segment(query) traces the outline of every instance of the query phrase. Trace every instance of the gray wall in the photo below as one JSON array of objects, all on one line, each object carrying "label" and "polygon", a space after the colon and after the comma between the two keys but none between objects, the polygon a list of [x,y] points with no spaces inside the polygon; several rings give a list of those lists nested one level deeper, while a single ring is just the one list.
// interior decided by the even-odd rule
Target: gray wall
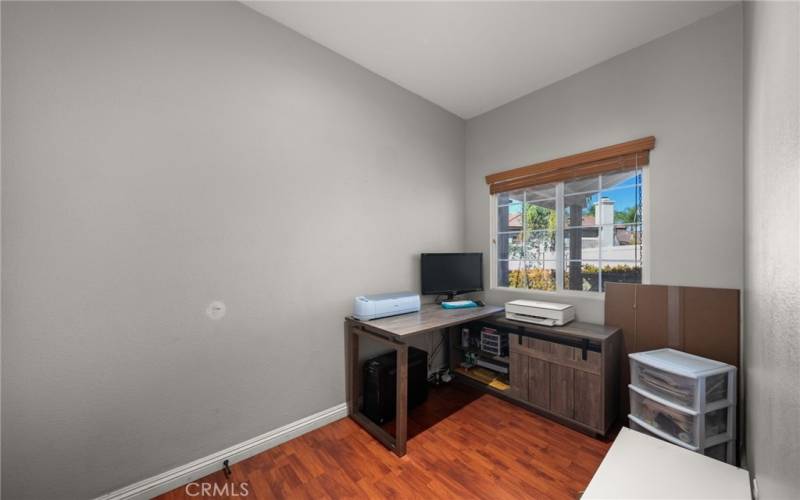
[{"label": "gray wall", "polygon": [[749,468],[757,479],[761,499],[800,498],[800,488],[800,350],[800,176],[800,3],[748,2],[745,8],[746,66],[745,204],[746,208],[744,313],[745,321],[745,374],[747,398],[746,431]]},{"label": "gray wall", "polygon": [[[237,3],[3,3],[2,30],[2,177],[3,338],[2,369],[3,496],[10,499],[83,498],[98,495],[201,457],[344,401],[343,318],[357,294],[418,288],[418,252],[459,250],[462,246],[464,122]],[[213,322],[203,312],[214,298],[227,303],[228,316]]]},{"label": "gray wall", "polygon": [[[486,174],[654,134],[657,141],[649,169],[649,193],[644,193],[649,225],[645,230],[645,272],[650,274],[650,283],[742,288],[743,259],[742,60],[742,8],[738,5],[593,67],[467,122],[466,203],[466,250],[485,252],[488,279],[490,202],[484,178]],[[580,319],[603,322],[603,300],[565,295],[556,299],[576,305]],[[531,294],[495,291],[486,294],[489,301],[499,303]],[[536,297],[556,300],[555,295],[544,293]]]}]

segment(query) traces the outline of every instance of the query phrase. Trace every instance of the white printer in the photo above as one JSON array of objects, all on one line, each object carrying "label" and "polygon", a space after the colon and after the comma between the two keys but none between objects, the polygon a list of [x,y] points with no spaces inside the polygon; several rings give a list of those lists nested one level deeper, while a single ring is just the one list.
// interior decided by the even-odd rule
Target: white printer
[{"label": "white printer", "polygon": [[573,305],[527,300],[514,300],[505,304],[505,314],[507,319],[531,323],[548,326],[561,326],[571,321],[576,317]]},{"label": "white printer", "polygon": [[369,320],[413,312],[420,311],[420,296],[411,292],[396,292],[394,293],[389,293],[360,296],[354,299],[354,306],[353,315],[356,319],[363,320]]}]

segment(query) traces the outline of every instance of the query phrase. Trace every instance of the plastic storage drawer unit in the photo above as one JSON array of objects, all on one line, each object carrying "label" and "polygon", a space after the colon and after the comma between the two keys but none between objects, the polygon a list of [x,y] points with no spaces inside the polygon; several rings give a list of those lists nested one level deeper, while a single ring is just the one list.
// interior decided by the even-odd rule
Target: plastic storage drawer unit
[{"label": "plastic storage drawer unit", "polygon": [[733,463],[735,459],[734,439],[726,442],[711,446],[703,450],[703,454],[709,457],[728,463]]},{"label": "plastic storage drawer unit", "polygon": [[736,368],[730,365],[671,349],[660,349],[652,351],[630,354],[631,374],[631,384],[663,399],[685,408],[693,409],[701,413],[714,409],[734,405],[736,397]]},{"label": "plastic storage drawer unit", "polygon": [[[730,464],[734,463],[735,457],[734,439],[729,441],[710,446],[702,450],[702,453],[707,456]],[[663,435],[651,431],[649,426],[642,425],[639,420],[629,414],[629,424],[631,429],[656,438],[664,439]],[[690,446],[682,446],[694,452],[701,452],[701,450]]]},{"label": "plastic storage drawer unit", "polygon": [[629,422],[632,427],[696,452],[731,463],[735,462],[736,410],[736,367],[672,349],[660,349],[652,351],[630,354],[631,373]]},{"label": "plastic storage drawer unit", "polygon": [[639,420],[653,433],[678,444],[684,444],[697,449],[727,441],[733,438],[733,427],[734,407],[721,408],[702,414],[696,411],[681,407],[671,402],[630,385],[631,415]]},{"label": "plastic storage drawer unit", "polygon": [[660,438],[660,436],[652,432],[646,427],[638,423],[638,419],[630,419],[629,426],[631,429],[653,437]]}]

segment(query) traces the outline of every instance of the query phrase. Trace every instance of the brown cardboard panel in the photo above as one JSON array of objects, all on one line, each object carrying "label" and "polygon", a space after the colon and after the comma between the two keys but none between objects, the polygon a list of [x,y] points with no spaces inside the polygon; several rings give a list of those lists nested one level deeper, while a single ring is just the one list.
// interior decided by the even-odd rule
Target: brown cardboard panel
[{"label": "brown cardboard panel", "polygon": [[739,345],[739,291],[734,289],[703,288],[695,287],[683,287],[684,296],[682,305],[683,315],[683,333],[684,341],[683,350],[690,353],[727,363],[739,367],[740,358]]},{"label": "brown cardboard panel", "polygon": [[622,329],[623,339],[620,345],[621,351],[618,356],[619,362],[619,384],[622,391],[618,391],[620,415],[627,415],[629,404],[629,395],[627,386],[630,382],[630,374],[628,354],[635,351],[636,321],[636,294],[639,285],[611,282],[606,284],[605,291],[605,325],[618,327]]},{"label": "brown cardboard panel", "polygon": [[624,344],[624,355],[627,359],[627,348],[634,346],[634,339],[636,320],[635,309],[637,285],[633,284],[611,282],[606,284],[605,291],[605,325],[614,326],[621,328],[625,339]]},{"label": "brown cardboard panel", "polygon": [[634,337],[634,349],[628,352],[640,352],[669,346],[668,321],[669,310],[668,305],[668,287],[657,285],[640,285],[637,289],[636,303],[637,307],[636,322],[636,331]]}]

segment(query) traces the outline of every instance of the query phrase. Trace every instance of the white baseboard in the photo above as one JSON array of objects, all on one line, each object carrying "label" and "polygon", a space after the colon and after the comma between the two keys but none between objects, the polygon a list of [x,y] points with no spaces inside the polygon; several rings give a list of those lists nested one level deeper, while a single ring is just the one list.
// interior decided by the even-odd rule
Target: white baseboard
[{"label": "white baseboard", "polygon": [[222,469],[222,462],[227,459],[232,465],[308,432],[345,417],[347,413],[346,402],[314,414],[197,460],[98,497],[96,500],[146,500],[158,495]]}]

